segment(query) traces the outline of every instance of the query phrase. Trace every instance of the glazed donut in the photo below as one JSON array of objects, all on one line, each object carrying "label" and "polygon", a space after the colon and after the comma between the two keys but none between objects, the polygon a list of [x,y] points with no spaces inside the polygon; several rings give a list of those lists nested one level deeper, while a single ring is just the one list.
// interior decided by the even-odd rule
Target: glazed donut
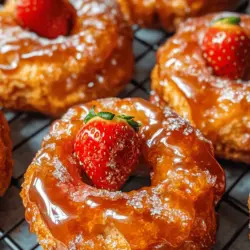
[{"label": "glazed donut", "polygon": [[238,0],[227,0],[229,1],[221,0],[159,0],[117,0],[121,3],[123,11],[128,19],[132,20],[132,22],[144,26],[149,27],[153,27],[159,25],[168,31],[172,32],[177,28],[180,23],[189,17],[200,16],[204,14],[213,12],[217,11],[230,10],[234,10],[239,6],[242,1]]},{"label": "glazed donut", "polygon": [[10,130],[7,122],[2,112],[0,112],[0,196],[4,196],[3,195],[8,187],[11,179],[13,166],[12,157],[12,144],[10,136]]},{"label": "glazed donut", "polygon": [[[74,107],[61,119],[54,123],[49,134],[44,140],[41,148],[26,173],[21,195],[26,209],[26,219],[30,223],[31,231],[37,234],[41,245],[45,249],[129,249],[143,250],[150,249],[210,249],[215,240],[216,228],[216,219],[214,207],[223,194],[225,186],[224,172],[214,158],[212,145],[195,129],[168,108],[163,110],[142,99],[121,99],[111,98],[94,101],[87,104]],[[141,149],[142,157],[152,169],[151,176],[151,186],[128,192],[112,192],[95,188],[84,183],[79,168],[79,163],[73,152],[75,138],[82,126],[85,118],[94,105],[96,112],[101,111],[124,114],[134,117],[141,125],[138,136],[143,140]]]},{"label": "glazed donut", "polygon": [[[157,57],[157,63],[152,74],[153,103],[157,103],[161,106],[168,105],[177,111],[178,114],[185,118],[189,119],[193,125],[200,129],[205,136],[213,142],[217,156],[228,159],[250,163],[250,129],[249,125],[250,119],[249,111],[250,107],[250,84],[249,80],[231,80],[226,77],[219,77],[212,72],[211,68],[207,66],[205,58],[203,56],[201,43],[205,33],[212,20],[227,14],[219,13],[189,20],[181,26],[176,35],[163,45],[158,52]],[[241,25],[244,29],[247,35],[250,36],[250,17],[246,15],[241,15]]]},{"label": "glazed donut", "polygon": [[0,50],[0,105],[7,108],[29,111],[36,111],[53,116],[57,116],[61,114],[74,104],[87,102],[93,99],[117,95],[128,82],[132,76],[133,70],[132,32],[124,18],[115,0],[71,0],[72,4],[76,10],[76,16],[73,28],[70,35],[65,37],[62,36],[51,40],[40,37],[34,33],[23,29],[17,22],[14,15],[15,11],[15,1],[9,0],[0,11],[0,29],[1,33]]}]

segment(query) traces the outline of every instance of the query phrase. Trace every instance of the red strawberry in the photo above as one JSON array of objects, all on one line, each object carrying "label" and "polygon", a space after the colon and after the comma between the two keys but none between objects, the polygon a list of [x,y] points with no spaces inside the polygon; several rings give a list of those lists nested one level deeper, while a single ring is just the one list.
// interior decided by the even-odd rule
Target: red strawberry
[{"label": "red strawberry", "polygon": [[70,31],[73,21],[73,7],[68,3],[63,0],[18,0],[17,5],[16,13],[16,17],[20,24],[25,28],[27,28],[41,36],[52,39],[57,37],[61,35],[68,35]]},{"label": "red strawberry", "polygon": [[87,175],[92,181],[95,186],[99,188],[115,191],[120,189],[126,181],[138,162],[140,145],[140,141],[137,132],[140,125],[132,119],[135,117],[120,115],[117,116],[108,112],[100,112],[96,115],[93,107],[85,119],[85,124],[77,135],[74,147],[76,157],[78,158],[83,169]]},{"label": "red strawberry", "polygon": [[203,40],[202,48],[203,50],[203,56],[206,58],[207,64],[213,68],[214,72],[217,76],[223,76],[228,77],[231,79],[242,79],[244,76],[249,65],[248,66],[250,55],[250,40],[248,36],[240,25],[240,17],[228,17],[216,20],[208,29]]}]

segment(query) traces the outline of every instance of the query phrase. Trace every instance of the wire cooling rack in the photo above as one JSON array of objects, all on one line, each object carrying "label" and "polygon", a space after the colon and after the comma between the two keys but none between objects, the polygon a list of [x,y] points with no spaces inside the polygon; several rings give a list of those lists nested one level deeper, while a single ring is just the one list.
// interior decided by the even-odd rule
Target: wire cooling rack
[{"label": "wire cooling rack", "polygon": [[[33,115],[25,113],[17,113],[4,111],[11,127],[14,144],[13,153],[15,163],[13,176],[11,185],[5,196],[0,199],[0,250],[20,250],[42,249],[38,244],[35,235],[30,233],[28,225],[24,218],[24,209],[19,195],[24,174],[33,157],[40,147],[41,140],[48,132],[52,120],[46,117],[39,115]],[[245,250],[250,249],[250,242],[248,239],[248,216],[247,201],[250,188],[250,167],[243,164],[238,164],[227,161],[220,162],[226,171],[227,181],[227,190],[217,209],[220,216],[220,224],[217,237],[217,243],[213,250]],[[160,45],[171,36],[160,30],[151,30],[134,27],[135,34],[134,43],[134,51],[136,59],[136,67],[133,79],[119,97],[137,97],[148,98],[150,90],[150,74],[155,62],[155,53]]]}]

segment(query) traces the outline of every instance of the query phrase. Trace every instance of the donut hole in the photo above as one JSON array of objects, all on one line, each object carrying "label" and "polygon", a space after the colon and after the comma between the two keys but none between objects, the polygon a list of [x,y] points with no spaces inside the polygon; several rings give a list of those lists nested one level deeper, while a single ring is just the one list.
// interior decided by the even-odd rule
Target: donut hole
[{"label": "donut hole", "polygon": [[[123,186],[121,190],[123,192],[129,192],[134,190],[138,190],[144,187],[148,187],[151,186],[151,180],[150,175],[146,175],[140,176],[133,175],[131,176],[130,176]],[[88,185],[94,187],[94,186],[92,182],[89,178],[83,170],[81,175],[82,177],[82,181]]]},{"label": "donut hole", "polygon": [[67,36],[73,35],[72,34],[72,32],[76,24],[77,20],[77,11],[75,7],[71,2],[67,2],[67,7],[70,11],[71,13],[71,17],[69,23],[69,28]]},{"label": "donut hole", "polygon": [[150,176],[141,177],[137,176],[131,176],[124,185],[121,191],[124,192],[129,192],[134,190],[138,190],[144,187],[148,187],[151,186],[151,180]]},{"label": "donut hole", "polygon": [[[144,158],[142,154],[139,157],[139,159],[138,163],[136,167],[124,184],[120,190],[122,192],[129,192],[138,190],[144,187],[150,187],[151,185],[151,174],[153,167],[148,164]],[[78,173],[80,173],[80,177],[82,182],[83,182],[89,186],[96,188],[92,181],[89,177],[84,170],[84,169],[79,162],[78,158],[77,158],[76,154],[73,154],[73,157],[76,162],[78,162]],[[70,147],[73,148],[73,146]]]},{"label": "donut hole", "polygon": [[[142,166],[140,163],[138,167],[138,168],[127,180],[123,186],[121,190],[123,192],[129,192],[134,190],[138,190],[144,187],[148,187],[151,186],[150,170],[149,166]],[[84,171],[80,168],[79,169],[80,173],[81,171],[81,177],[83,182],[90,186],[94,187],[93,183],[91,180]]]},{"label": "donut hole", "polygon": [[82,177],[82,181],[88,185],[94,187],[93,183],[92,182],[90,178],[89,180],[89,178],[83,170],[80,171],[82,171],[81,175]]}]

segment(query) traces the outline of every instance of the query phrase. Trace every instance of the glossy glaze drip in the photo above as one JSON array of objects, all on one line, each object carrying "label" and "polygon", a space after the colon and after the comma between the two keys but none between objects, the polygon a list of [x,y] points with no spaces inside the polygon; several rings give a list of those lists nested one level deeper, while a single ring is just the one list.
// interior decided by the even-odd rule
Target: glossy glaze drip
[{"label": "glossy glaze drip", "polygon": [[[102,249],[111,242],[118,242],[111,233],[113,229],[125,243],[128,249],[153,249],[161,246],[170,249],[190,247],[198,247],[202,244],[209,249],[212,243],[216,229],[214,210],[214,205],[220,198],[224,190],[224,175],[223,171],[213,157],[211,145],[204,139],[202,135],[168,109],[163,112],[159,109],[145,101],[138,99],[108,99],[94,102],[71,109],[62,120],[55,122],[49,135],[44,140],[42,149],[35,158],[27,173],[22,196],[26,202],[26,219],[35,227],[34,222],[37,218],[37,211],[41,214],[42,220],[48,228],[56,243],[67,248],[72,245],[78,249]],[[94,104],[97,112],[103,110],[115,113],[122,113],[135,116],[136,120],[142,123],[139,133],[143,140],[142,152],[144,159],[153,170],[151,178],[152,186],[133,191],[127,193],[98,190],[84,183],[81,177],[79,164],[73,155],[73,144],[75,136],[83,124],[83,119]]]},{"label": "glossy glaze drip", "polygon": [[[153,88],[160,97],[171,105],[183,116],[189,119],[215,144],[228,145],[228,151],[241,151],[247,154],[250,150],[250,129],[249,125],[250,119],[249,113],[250,109],[250,84],[249,80],[243,80],[233,81],[213,75],[212,69],[207,66],[205,60],[202,55],[201,44],[204,34],[209,26],[211,21],[220,17],[223,13],[216,15],[209,15],[205,17],[190,20],[181,26],[177,34],[171,39],[159,50],[158,55],[157,66],[154,71],[153,78]],[[250,37],[250,17],[242,15],[242,26]],[[250,74],[245,78],[250,80]],[[177,98],[182,105],[178,105]]]}]

